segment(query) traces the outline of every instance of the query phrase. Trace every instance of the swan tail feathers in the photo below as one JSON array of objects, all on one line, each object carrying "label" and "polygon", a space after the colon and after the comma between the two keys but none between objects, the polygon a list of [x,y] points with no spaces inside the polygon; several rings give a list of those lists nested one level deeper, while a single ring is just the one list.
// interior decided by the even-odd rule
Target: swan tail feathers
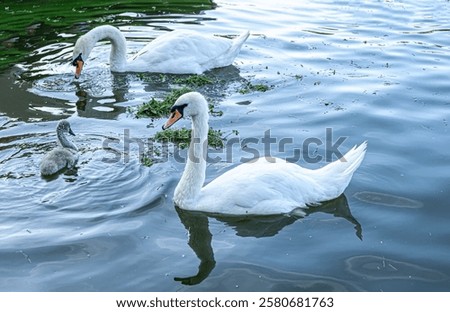
[{"label": "swan tail feathers", "polygon": [[233,43],[230,49],[231,54],[236,55],[239,53],[242,46],[249,36],[250,34],[251,33],[247,30],[239,35],[237,38],[233,39]]},{"label": "swan tail feathers", "polygon": [[330,194],[330,199],[335,198],[342,194],[350,182],[353,175],[363,161],[367,148],[367,140],[358,146],[355,146],[347,152],[344,156],[322,168],[318,169],[318,175],[327,182],[333,191]]}]

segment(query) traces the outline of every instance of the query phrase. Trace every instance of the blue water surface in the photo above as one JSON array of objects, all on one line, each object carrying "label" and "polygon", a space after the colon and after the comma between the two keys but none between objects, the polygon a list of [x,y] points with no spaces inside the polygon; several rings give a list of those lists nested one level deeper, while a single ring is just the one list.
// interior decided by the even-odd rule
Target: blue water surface
[{"label": "blue water surface", "polygon": [[[450,3],[444,0],[428,1],[280,1],[219,1],[214,8],[190,14],[163,12],[147,13],[138,5],[123,8],[123,13],[105,14],[105,20],[82,20],[68,28],[58,28],[58,43],[46,44],[46,29],[37,27],[29,36],[44,39],[22,62],[1,70],[0,138],[0,291],[450,291],[450,253],[450,151],[449,147],[450,89]],[[105,23],[119,27],[127,38],[130,55],[159,35],[173,29],[195,29],[205,33],[232,37],[247,29],[252,33],[232,66],[205,73],[216,80],[216,85],[200,88],[222,113],[211,117],[210,127],[222,130],[223,136],[238,143],[226,151],[213,151],[222,161],[207,165],[207,182],[223,173],[250,154],[239,142],[246,138],[259,139],[251,148],[278,157],[292,157],[299,148],[298,164],[315,169],[334,159],[327,159],[327,147],[343,138],[338,150],[342,153],[367,139],[369,145],[366,157],[343,196],[333,201],[309,208],[305,217],[281,216],[243,219],[186,212],[175,208],[172,202],[173,192],[185,165],[171,154],[148,167],[142,164],[142,153],[165,119],[134,118],[133,109],[154,97],[162,97],[177,85],[169,78],[147,74],[112,74],[107,66],[110,44],[104,41],[95,48],[80,80],[75,81],[70,63],[75,39],[90,28]],[[76,168],[49,179],[40,177],[39,162],[43,155],[54,146],[56,122],[67,117],[76,135],[74,141],[80,148],[80,159]],[[292,139],[283,151],[276,143],[267,150],[261,140],[267,132],[279,142],[283,138]],[[242,90],[248,84],[269,86],[268,91]],[[189,128],[189,120],[178,124]]]}]

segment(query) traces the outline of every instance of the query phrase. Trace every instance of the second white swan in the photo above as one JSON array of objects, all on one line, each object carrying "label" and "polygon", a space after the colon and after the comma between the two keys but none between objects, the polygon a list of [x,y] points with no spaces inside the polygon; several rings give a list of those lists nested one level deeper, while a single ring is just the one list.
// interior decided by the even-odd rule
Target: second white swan
[{"label": "second white swan", "polygon": [[95,28],[80,37],[74,46],[73,53],[72,65],[76,67],[75,78],[79,78],[85,62],[89,56],[96,43],[101,40],[106,39],[111,40],[110,65],[111,70],[117,72],[152,72],[176,74],[200,74],[210,69],[231,65],[249,35],[248,30],[232,40],[221,37],[204,35],[195,31],[183,30],[177,30],[169,32],[156,38],[132,57],[128,59],[125,36],[115,27],[108,25],[103,25]]},{"label": "second white swan", "polygon": [[277,158],[267,159],[263,157],[236,167],[203,186],[205,179],[208,125],[208,106],[206,100],[200,93],[192,92],[183,95],[177,100],[171,109],[171,116],[162,128],[167,129],[184,116],[192,117],[192,135],[185,169],[175,191],[173,200],[176,205],[183,209],[233,215],[268,215],[289,213],[299,208],[306,208],[308,204],[318,203],[336,198],[343,193],[350,181],[355,170],[360,166],[366,152],[367,142],[353,148],[341,158],[317,170],[310,170]]}]

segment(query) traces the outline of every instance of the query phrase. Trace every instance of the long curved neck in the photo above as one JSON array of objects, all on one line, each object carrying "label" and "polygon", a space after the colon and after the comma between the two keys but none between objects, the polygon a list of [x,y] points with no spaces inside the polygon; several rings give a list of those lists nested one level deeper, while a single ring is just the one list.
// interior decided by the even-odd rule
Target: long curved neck
[{"label": "long curved neck", "polygon": [[110,66],[111,70],[116,71],[123,71],[126,66],[127,62],[126,53],[126,40],[123,34],[116,28],[108,25],[105,25],[94,28],[85,35],[88,36],[93,47],[98,41],[106,39],[110,40],[112,45],[110,55]]},{"label": "long curved neck", "polygon": [[68,139],[63,131],[57,131],[57,136],[58,142],[62,147],[75,150],[76,151],[78,151],[78,149],[75,144]]},{"label": "long curved neck", "polygon": [[183,208],[193,208],[196,199],[200,192],[205,180],[206,163],[208,140],[208,112],[201,114],[192,117],[192,128],[191,141],[188,154],[188,158],[186,164],[185,169],[175,191],[174,199],[177,204]]}]

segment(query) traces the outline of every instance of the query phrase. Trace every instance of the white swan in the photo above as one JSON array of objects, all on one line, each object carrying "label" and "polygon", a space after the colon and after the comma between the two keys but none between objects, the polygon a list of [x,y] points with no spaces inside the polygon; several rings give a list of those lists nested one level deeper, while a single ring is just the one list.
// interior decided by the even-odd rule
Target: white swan
[{"label": "white swan", "polygon": [[57,135],[57,139],[59,146],[44,156],[41,162],[40,168],[41,174],[46,176],[54,174],[64,168],[70,168],[74,166],[78,159],[78,150],[74,143],[67,139],[65,133],[68,133],[72,135],[75,135],[72,130],[68,121],[66,120],[61,120],[58,124],[56,130]]},{"label": "white swan", "polygon": [[207,36],[194,31],[182,30],[176,30],[160,36],[151,42],[131,58],[127,60],[126,51],[126,41],[124,36],[116,27],[105,25],[94,28],[80,37],[74,47],[72,65],[76,66],[75,78],[79,77],[84,64],[98,40],[109,39],[112,45],[110,55],[110,67],[113,72],[153,72],[177,74],[198,74],[216,67],[222,67],[230,65],[239,52],[243,44],[250,34],[247,30],[234,40],[213,36]]},{"label": "white swan", "polygon": [[162,128],[167,129],[178,120],[185,116],[190,116],[192,120],[192,135],[187,162],[183,173],[174,193],[174,204],[183,209],[233,215],[263,215],[280,214],[293,212],[297,208],[304,208],[308,205],[337,198],[342,193],[349,183],[354,172],[359,166],[363,159],[366,151],[367,143],[363,143],[358,147],[353,148],[341,159],[331,163],[322,168],[315,170],[306,169],[292,163],[288,163],[281,159],[273,159],[259,158],[252,162],[242,164],[228,171],[203,187],[205,179],[208,125],[208,106],[204,97],[195,91],[183,95],[177,100],[172,108],[170,117]]}]

